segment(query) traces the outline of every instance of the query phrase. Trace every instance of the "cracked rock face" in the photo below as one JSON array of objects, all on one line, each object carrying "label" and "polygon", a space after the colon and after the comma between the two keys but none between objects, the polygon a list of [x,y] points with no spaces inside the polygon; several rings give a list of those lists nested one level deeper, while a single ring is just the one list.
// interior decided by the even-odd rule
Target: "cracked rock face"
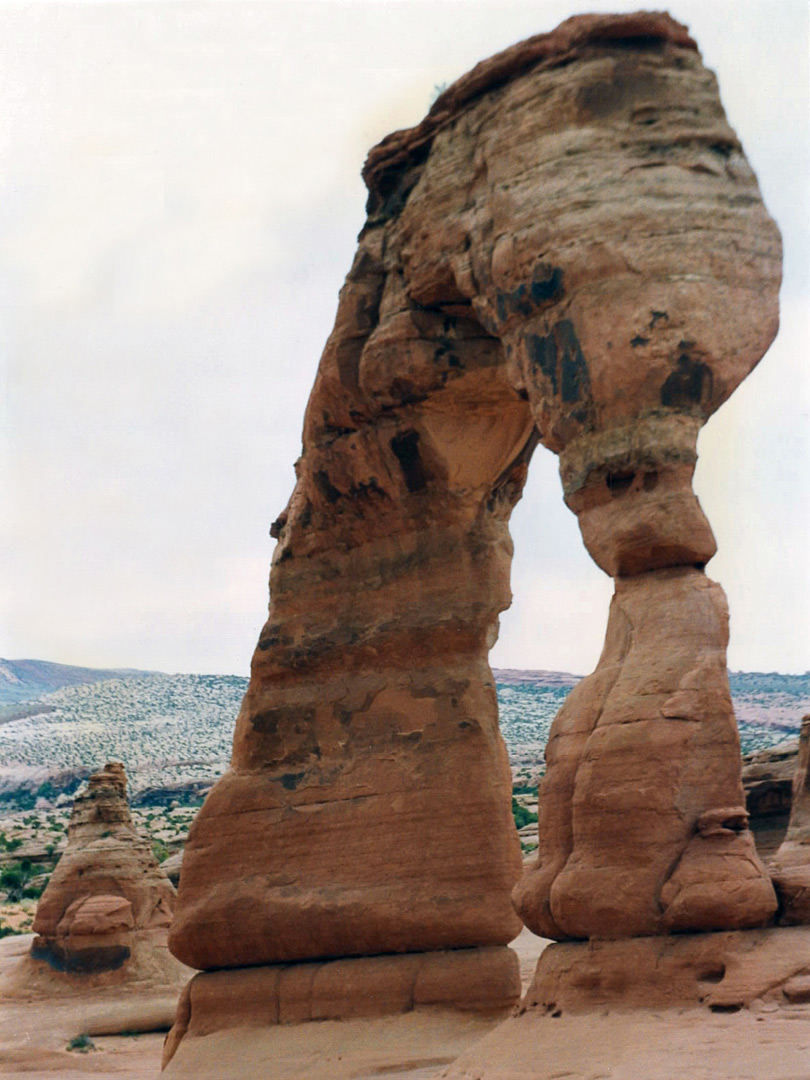
[{"label": "cracked rock face", "polygon": [[58,972],[90,975],[132,967],[134,953],[164,948],[176,890],[160,868],[147,841],[137,833],[132,822],[126,796],[126,776],[121,763],[110,763],[90,777],[87,786],[75,799],[68,829],[68,844],[38,904],[33,929],[36,935],[31,954],[34,959],[45,961]]},{"label": "cracked rock face", "polygon": [[553,727],[541,802],[539,861],[517,888],[517,909],[529,927],[549,937],[613,936],[758,925],[770,918],[776,900],[745,825],[738,742],[724,665],[728,618],[722,590],[702,573],[716,545],[691,486],[698,430],[761,358],[776,333],[781,244],[737,139],[724,117],[715,82],[684,28],[663,14],[579,17],[484,62],[442,94],[420,127],[387,137],[367,160],[368,216],[307,407],[295,491],[272,531],[278,539],[270,580],[271,603],[236,730],[231,770],[210,794],[189,836],[170,947],[183,962],[202,968],[506,943],[519,928],[508,898],[521,867],[510,809],[510,779],[487,656],[510,598],[508,519],[539,441],[559,455],[564,496],[597,563],[617,580],[604,653],[596,672],[575,689]]}]

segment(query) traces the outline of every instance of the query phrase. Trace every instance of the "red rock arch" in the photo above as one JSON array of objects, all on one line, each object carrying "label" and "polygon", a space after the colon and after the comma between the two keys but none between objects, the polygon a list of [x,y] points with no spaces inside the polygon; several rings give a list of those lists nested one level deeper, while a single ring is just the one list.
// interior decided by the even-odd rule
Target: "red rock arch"
[{"label": "red rock arch", "polygon": [[388,137],[368,158],[369,213],[307,409],[295,491],[276,524],[269,617],[254,655],[251,683],[237,722],[232,767],[206,801],[189,838],[171,940],[176,956],[200,968],[507,943],[520,926],[508,899],[521,867],[510,811],[509,775],[487,655],[510,597],[508,520],[538,439],[558,454],[565,496],[596,562],[618,580],[605,649],[597,671],[573,692],[553,727],[541,800],[541,857],[516,890],[516,906],[529,927],[553,937],[613,936],[757,925],[771,917],[775,897],[744,824],[737,738],[725,669],[727,615],[722,591],[702,573],[715,542],[691,488],[697,431],[764,354],[776,330],[781,247],[736,137],[724,118],[715,83],[683,27],[662,14],[576,18],[479,66],[443,94],[420,127]]}]

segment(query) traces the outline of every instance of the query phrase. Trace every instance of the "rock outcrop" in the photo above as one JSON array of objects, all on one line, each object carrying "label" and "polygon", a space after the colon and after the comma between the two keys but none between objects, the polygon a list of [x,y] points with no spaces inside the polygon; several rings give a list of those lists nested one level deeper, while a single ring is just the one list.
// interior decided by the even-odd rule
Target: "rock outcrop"
[{"label": "rock outcrop", "polygon": [[787,832],[783,842],[768,865],[780,902],[780,921],[787,925],[810,923],[810,715],[803,717],[799,738],[798,755],[792,786],[791,812]]},{"label": "rock outcrop", "polygon": [[798,757],[798,738],[791,738],[775,746],[745,754],[742,759],[742,777],[746,807],[749,817],[749,825],[756,839],[757,851],[764,860],[772,856],[785,838],[790,816],[793,782]]},{"label": "rock outcrop", "polygon": [[723,592],[702,571],[716,544],[691,487],[698,431],[765,353],[776,331],[781,241],[687,29],[661,13],[579,17],[483,63],[441,95],[420,127],[388,137],[367,158],[368,216],[307,407],[295,491],[275,524],[270,613],[253,658],[251,683],[237,721],[231,768],[210,793],[189,835],[170,947],[185,963],[204,969],[506,944],[519,928],[508,898],[520,872],[520,855],[510,810],[510,779],[487,656],[510,598],[508,520],[539,442],[559,455],[565,501],[578,517],[587,549],[616,583],[604,653],[596,672],[573,690],[553,728],[540,796],[540,857],[514,894],[521,918],[542,936],[587,938],[757,926],[771,919],[777,900],[745,824],[739,750],[726,673],[727,612]]},{"label": "rock outcrop", "polygon": [[160,868],[147,841],[136,832],[128,809],[125,771],[120,763],[110,763],[91,776],[85,789],[76,796],[68,828],[68,844],[37,907],[31,956],[58,972],[88,975],[117,971],[126,979],[132,967],[155,966],[161,953],[171,970],[179,969],[165,953],[167,935],[175,898],[175,889]]}]

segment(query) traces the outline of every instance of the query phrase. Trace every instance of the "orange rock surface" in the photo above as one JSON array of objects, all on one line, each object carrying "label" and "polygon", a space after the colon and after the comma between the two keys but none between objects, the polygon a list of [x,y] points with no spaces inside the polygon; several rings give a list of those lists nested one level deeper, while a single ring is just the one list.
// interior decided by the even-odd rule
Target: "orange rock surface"
[{"label": "orange rock surface", "polygon": [[31,948],[31,958],[58,973],[90,976],[119,971],[119,979],[138,978],[147,970],[164,966],[172,979],[182,978],[182,970],[166,953],[165,944],[176,892],[155,859],[147,840],[136,832],[129,811],[126,794],[126,776],[122,764],[112,762],[91,776],[85,789],[76,796],[68,828],[68,844],[38,904],[33,929],[36,935]]},{"label": "orange rock surface", "polygon": [[771,919],[777,901],[745,825],[737,736],[726,676],[727,612],[722,590],[702,573],[715,541],[691,487],[698,430],[761,358],[776,332],[781,243],[735,135],[725,119],[715,83],[683,26],[662,14],[579,17],[486,61],[442,95],[420,127],[391,136],[371,152],[364,173],[369,189],[368,216],[307,407],[295,491],[271,531],[278,539],[270,579],[271,609],[253,658],[251,683],[238,718],[231,769],[211,792],[190,833],[170,941],[176,957],[202,969],[505,944],[520,928],[508,900],[521,868],[510,808],[510,778],[487,656],[511,596],[509,519],[538,441],[559,454],[564,496],[597,563],[617,580],[605,649],[597,671],[574,690],[553,728],[540,802],[541,856],[515,892],[521,918],[543,936],[587,938],[757,926]]},{"label": "orange rock surface", "polygon": [[780,902],[780,921],[787,925],[810,923],[810,714],[802,719],[797,760],[793,781],[790,819],[785,839],[768,865]]}]

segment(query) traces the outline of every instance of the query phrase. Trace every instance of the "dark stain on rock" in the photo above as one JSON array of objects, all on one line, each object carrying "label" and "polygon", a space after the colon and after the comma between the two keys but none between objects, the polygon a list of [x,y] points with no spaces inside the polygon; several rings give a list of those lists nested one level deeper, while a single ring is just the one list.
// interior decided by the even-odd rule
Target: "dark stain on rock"
[{"label": "dark stain on rock", "polygon": [[710,368],[700,360],[689,356],[688,352],[681,352],[678,357],[675,368],[662,385],[660,395],[661,405],[674,408],[686,408],[707,403],[711,399],[713,387],[713,377]]},{"label": "dark stain on rock", "polygon": [[404,168],[400,162],[382,171],[375,177],[373,186],[369,188],[369,193],[366,205],[367,221],[366,226],[382,224],[400,214],[406,203],[410,194],[420,179],[423,165],[427,158],[430,150],[430,142],[410,149],[407,164]]},{"label": "dark stain on rock", "polygon": [[635,474],[632,470],[628,472],[607,473],[606,478],[606,485],[614,497],[619,495],[630,488],[635,478]]},{"label": "dark stain on rock", "polygon": [[279,516],[271,525],[269,531],[271,538],[278,539],[287,522],[288,518],[287,511],[283,511]]},{"label": "dark stain on rock", "polygon": [[563,294],[563,270],[558,267],[552,267],[547,264],[538,264],[533,273],[530,291],[533,302],[537,305],[551,301],[557,301]]},{"label": "dark stain on rock", "polygon": [[635,348],[641,346],[645,345],[649,343],[650,339],[638,334],[630,342],[631,346]]},{"label": "dark stain on rock", "polygon": [[296,722],[301,722],[308,727],[314,722],[315,714],[314,708],[302,709],[294,706],[282,707],[284,706],[264,711],[256,714],[250,718],[251,725],[257,733],[268,735],[277,735],[280,725],[292,725]]},{"label": "dark stain on rock", "polygon": [[459,368],[463,366],[460,359],[455,350],[456,346],[456,342],[449,338],[445,337],[439,337],[439,344],[434,353],[434,361],[438,364],[445,364],[450,367],[455,368]]},{"label": "dark stain on rock", "polygon": [[32,959],[42,960],[48,963],[53,970],[66,973],[91,974],[120,969],[131,954],[130,947],[123,945],[95,946],[82,949],[70,949],[41,938],[35,938],[31,948]]},{"label": "dark stain on rock", "polygon": [[341,497],[341,493],[330,481],[327,473],[323,469],[314,473],[314,478],[317,488],[323,496],[330,504],[334,504]]},{"label": "dark stain on rock", "polygon": [[567,319],[558,322],[550,334],[545,336],[528,335],[526,341],[527,349],[535,370],[539,370],[550,380],[554,396],[560,394],[563,403],[571,403],[588,400],[590,396],[590,383],[587,365],[571,321]]},{"label": "dark stain on rock", "polygon": [[553,394],[557,396],[558,390],[557,351],[555,339],[553,334],[542,336],[532,334],[527,336],[526,346],[535,371],[539,370],[550,380]]},{"label": "dark stain on rock", "polygon": [[530,284],[522,283],[509,292],[498,292],[496,296],[496,309],[499,321],[503,323],[512,314],[518,314],[528,318],[544,307],[559,300],[564,294],[563,281],[563,270],[558,267],[552,267],[546,263],[540,263],[534,268]]},{"label": "dark stain on rock", "polygon": [[649,324],[649,329],[653,329],[658,321],[663,320],[668,320],[668,313],[664,311],[651,310],[651,320]]},{"label": "dark stain on rock", "polygon": [[522,283],[509,293],[508,300],[509,306],[512,312],[528,317],[532,314],[532,305],[526,284]]},{"label": "dark stain on rock", "polygon": [[419,433],[413,429],[401,433],[393,437],[390,442],[391,448],[400,465],[407,489],[411,494],[426,489],[428,478],[418,449]]},{"label": "dark stain on rock", "polygon": [[368,482],[359,482],[351,487],[349,493],[353,498],[370,498],[374,496],[386,499],[389,498],[388,493],[380,487],[376,478],[372,476]]},{"label": "dark stain on rock", "polygon": [[305,776],[306,772],[302,772],[298,773],[285,773],[280,777],[281,783],[285,790],[295,790]]}]

